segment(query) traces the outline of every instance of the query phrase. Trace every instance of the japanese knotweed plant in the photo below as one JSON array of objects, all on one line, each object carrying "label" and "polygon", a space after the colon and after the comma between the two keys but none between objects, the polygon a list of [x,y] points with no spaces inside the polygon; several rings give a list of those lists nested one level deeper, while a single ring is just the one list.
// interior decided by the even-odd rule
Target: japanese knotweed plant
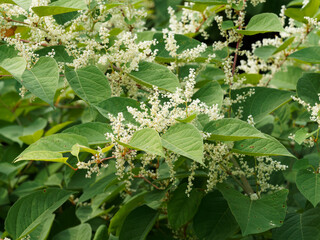
[{"label": "japanese knotweed plant", "polygon": [[[289,1],[275,12],[263,11],[258,14],[258,7],[267,6],[272,1],[260,0],[195,0],[181,1],[121,0],[117,1],[93,0],[0,0],[0,95],[0,125],[0,141],[6,144],[20,144],[21,150],[14,156],[15,164],[5,163],[20,172],[12,187],[9,181],[3,195],[18,192],[12,199],[18,199],[5,214],[3,239],[20,239],[82,239],[108,239],[245,239],[248,234],[254,239],[319,239],[320,200],[319,155],[318,136],[320,120],[320,21],[319,0]],[[42,169],[41,161],[52,162],[47,172],[23,178],[23,173],[31,166],[24,161],[37,161],[35,169]],[[74,220],[66,224],[61,224],[65,208],[74,213]]]}]

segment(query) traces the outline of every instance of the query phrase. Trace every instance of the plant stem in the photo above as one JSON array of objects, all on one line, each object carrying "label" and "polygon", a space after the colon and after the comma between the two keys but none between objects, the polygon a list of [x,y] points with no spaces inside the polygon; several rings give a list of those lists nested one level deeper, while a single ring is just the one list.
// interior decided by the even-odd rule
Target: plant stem
[{"label": "plant stem", "polygon": [[[246,177],[243,175],[241,175],[240,178],[241,181],[243,186],[243,190],[249,195],[254,194],[254,192]],[[231,160],[235,167],[241,169],[237,161],[232,156]]]},{"label": "plant stem", "polygon": [[144,181],[148,183],[158,190],[161,190],[161,188],[160,188],[154,184],[149,180],[145,177],[140,175],[136,175],[133,177],[138,178],[140,178],[144,180]]}]

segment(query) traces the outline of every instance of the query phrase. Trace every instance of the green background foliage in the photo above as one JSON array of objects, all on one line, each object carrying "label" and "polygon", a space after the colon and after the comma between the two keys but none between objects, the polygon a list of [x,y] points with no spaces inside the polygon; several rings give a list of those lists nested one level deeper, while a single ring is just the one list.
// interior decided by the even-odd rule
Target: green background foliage
[{"label": "green background foliage", "polygon": [[[320,83],[320,30],[310,25],[305,17],[320,17],[319,0],[310,0],[304,7],[302,1],[282,1],[287,7],[285,15],[293,19],[297,25],[307,26],[305,38],[299,42],[295,41],[296,36],[285,38],[279,46],[259,46],[251,52],[257,62],[264,62],[276,68],[274,72],[268,69],[254,73],[236,69],[247,56],[238,52],[239,48],[251,51],[253,43],[261,39],[279,37],[285,30],[278,16],[281,8],[279,1],[270,1],[254,6],[249,2],[244,25],[235,26],[231,19],[223,21],[220,29],[213,17],[218,16],[227,19],[224,9],[230,9],[237,14],[243,10],[244,1],[208,0],[188,0],[195,5],[183,5],[185,1],[162,1],[158,0],[105,2],[106,9],[120,8],[128,5],[137,11],[142,5],[147,11],[146,30],[137,32],[136,44],[153,40],[154,61],[140,60],[135,69],[125,72],[131,67],[129,62],[118,67],[117,62],[106,65],[88,58],[87,66],[75,68],[72,64],[76,58],[64,44],[50,45],[51,39],[41,39],[34,52],[40,58],[35,63],[6,42],[15,36],[9,30],[19,33],[24,43],[29,43],[30,31],[42,27],[22,22],[27,18],[21,14],[15,19],[8,19],[2,9],[3,4],[16,5],[27,11],[31,10],[39,17],[52,16],[58,25],[68,28],[68,22],[85,10],[92,22],[92,29],[87,29],[80,24],[74,31],[80,32],[76,39],[94,39],[101,48],[93,54],[104,54],[116,44],[118,36],[124,29],[111,27],[106,44],[95,31],[99,1],[50,0],[48,6],[33,6],[30,1],[0,0],[1,20],[14,23],[11,29],[1,29],[1,34],[9,35],[0,39],[0,238],[22,239],[29,236],[31,240],[107,240],[154,240],[161,239],[238,240],[269,239],[316,240],[320,238],[320,179],[317,112],[314,120],[310,119],[310,109],[319,105]],[[210,107],[217,106],[223,117],[211,121],[205,113],[188,114],[188,104],[179,104],[174,108],[185,108],[186,118],[177,117],[174,123],[164,131],[148,127],[135,131],[128,142],[111,139],[109,134],[117,131],[112,124],[112,119],[122,113],[126,125],[139,126],[139,120],[130,113],[129,107],[153,114],[152,104],[146,100],[155,87],[163,93],[174,94],[178,88],[186,88],[190,68],[196,69],[195,90],[190,98],[194,101],[198,100]],[[192,61],[172,55],[166,46],[167,40],[162,30],[170,25],[168,7],[172,7],[180,17],[182,9],[191,9],[204,15],[201,24],[209,35],[206,39],[198,32],[172,35],[178,47],[177,56],[206,43],[208,47]],[[251,177],[244,174],[235,175],[228,170],[230,166],[240,171],[243,161],[249,167],[255,166],[260,156],[270,157],[289,167],[285,171],[269,173],[270,184],[283,187],[263,192],[257,180],[257,171]],[[213,189],[205,189],[213,172],[204,155],[205,147],[210,144],[216,146],[222,143],[230,147],[229,155],[236,156],[225,167],[222,160],[216,163],[228,178],[216,182]],[[113,155],[114,142],[125,149],[123,155],[136,150],[135,163],[128,162],[122,180],[118,176],[119,164]],[[77,169],[77,162],[86,162],[103,153],[105,157],[98,164],[108,160],[108,167],[100,169],[100,174],[93,174],[88,178],[86,169]],[[150,171],[157,170],[157,176],[152,178],[140,174],[145,154],[152,155]],[[223,31],[240,39],[217,50],[211,46],[218,40],[226,41],[225,36],[219,36]],[[129,78],[139,95],[133,97],[129,87],[107,76],[112,73],[119,73],[121,80]],[[124,15],[123,19],[130,32],[135,32],[136,17],[129,19]],[[230,71],[235,82],[229,84],[226,68],[229,57],[233,56]],[[172,163],[164,161],[168,153],[178,156]],[[79,41],[75,48],[85,52],[87,45]],[[304,107],[291,99],[295,95],[305,102]],[[159,102],[163,105],[169,95],[160,95]],[[275,64],[278,55],[283,53],[283,61]],[[241,102],[238,97],[255,91]],[[122,44],[114,56],[127,49]],[[122,92],[116,96],[113,91],[116,85]],[[309,147],[304,144],[310,138],[313,145]],[[18,95],[24,89],[29,91],[22,97]],[[244,87],[234,87],[243,80]],[[205,9],[210,9],[209,17],[205,15]],[[56,55],[50,57],[53,48]],[[226,98],[232,104],[226,105]],[[128,180],[132,185],[127,188]]]}]

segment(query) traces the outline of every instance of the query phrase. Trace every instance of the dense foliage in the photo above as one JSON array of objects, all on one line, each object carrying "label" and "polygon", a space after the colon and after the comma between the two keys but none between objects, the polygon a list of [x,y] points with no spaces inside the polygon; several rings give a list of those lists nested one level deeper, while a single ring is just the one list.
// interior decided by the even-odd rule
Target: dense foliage
[{"label": "dense foliage", "polygon": [[320,122],[320,0],[275,1],[271,0],[118,0],[0,0],[0,239],[72,240],[199,239],[216,240],[233,239],[320,240],[320,167],[318,138]]}]

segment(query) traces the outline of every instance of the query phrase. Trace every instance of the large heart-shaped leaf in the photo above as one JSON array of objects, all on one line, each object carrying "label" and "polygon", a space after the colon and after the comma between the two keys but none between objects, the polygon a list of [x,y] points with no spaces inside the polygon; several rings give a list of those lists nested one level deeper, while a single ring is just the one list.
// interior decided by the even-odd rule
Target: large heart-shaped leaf
[{"label": "large heart-shaped leaf", "polygon": [[197,128],[190,124],[186,123],[177,123],[169,128],[169,129],[162,137],[162,145],[169,150],[173,152],[189,158],[199,163],[203,163],[203,140],[202,136]]},{"label": "large heart-shaped leaf", "polygon": [[101,102],[107,99],[111,96],[111,89],[108,80],[104,74],[95,66],[88,66],[77,70],[73,70],[70,68],[66,67],[66,72],[65,70],[66,77],[70,85],[77,95],[89,104],[96,105]]},{"label": "large heart-shaped leaf", "polygon": [[139,63],[139,70],[137,71],[133,71],[128,75],[132,78],[137,82],[150,88],[154,86],[158,87],[159,89],[164,90],[171,92],[175,92],[177,88],[180,88],[179,80],[169,69],[162,65],[156,63],[146,62],[145,63],[144,61]]},{"label": "large heart-shaped leaf", "polygon": [[320,239],[320,213],[319,208],[311,208],[302,213],[289,213],[286,218],[283,225],[279,228],[274,229],[272,236],[274,240],[316,240]]},{"label": "large heart-shaped leaf", "polygon": [[131,139],[129,143],[130,146],[136,149],[144,151],[151,154],[156,154],[164,157],[164,154],[162,146],[161,139],[159,135],[154,129],[146,128],[135,132]]},{"label": "large heart-shaped leaf", "polygon": [[284,31],[282,24],[279,18],[276,14],[272,13],[262,13],[256,15],[251,18],[245,30],[237,30],[238,33],[245,35],[253,35],[261,33],[274,32],[280,32]]},{"label": "large heart-shaped leaf", "polygon": [[5,228],[8,233],[15,239],[20,239],[25,236],[37,227],[45,219],[66,201],[72,193],[72,192],[67,191],[59,189],[48,189],[35,192],[20,199],[11,207],[8,213],[5,223]]},{"label": "large heart-shaped leaf", "polygon": [[115,116],[113,117],[117,117],[118,113],[122,113],[124,118],[124,122],[136,123],[131,113],[129,113],[127,107],[131,107],[140,110],[140,105],[136,100],[128,98],[120,97],[112,97],[108,99],[104,101],[103,101],[96,106],[95,105],[96,108],[104,117],[109,118],[108,114]]},{"label": "large heart-shaped leaf", "polygon": [[271,194],[266,195],[257,200],[251,200],[249,196],[245,196],[230,186],[223,184],[219,184],[218,187],[219,190],[227,201],[230,208],[241,229],[243,236],[250,234],[261,233],[273,228],[281,226],[284,220],[286,213],[286,199],[288,194],[288,190],[284,189]]},{"label": "large heart-shaped leaf", "polygon": [[296,180],[296,184],[300,192],[311,202],[314,207],[320,202],[320,174],[314,172],[310,169],[302,169],[297,173]]},{"label": "large heart-shaped leaf", "polygon": [[56,62],[53,58],[49,57],[40,57],[40,58],[33,68],[30,70],[26,70],[23,74],[21,79],[21,83],[31,92],[36,96],[53,106],[54,97],[58,87],[59,77],[59,70],[58,66]]},{"label": "large heart-shaped leaf", "polygon": [[185,183],[181,185],[173,192],[173,193],[168,203],[168,220],[170,225],[173,229],[177,229],[191,220],[196,213],[202,197],[203,196],[201,192],[196,189],[193,189],[189,194],[189,196],[186,195],[187,184]]},{"label": "large heart-shaped leaf", "polygon": [[[263,87],[253,87],[249,88],[244,88],[232,91],[231,93],[232,99],[237,99],[237,95],[241,95],[245,96],[245,100],[241,100],[231,106],[233,110],[236,114],[239,110],[239,108],[242,109],[242,119],[246,121],[249,115],[251,115],[256,123],[260,121],[266,116],[284,104],[290,101],[293,94],[292,92],[275,89]],[[249,91],[255,91],[251,96],[247,96]]]},{"label": "large heart-shaped leaf", "polygon": [[109,228],[109,232],[111,233],[115,233],[118,235],[119,235],[121,228],[126,218],[132,210],[141,205],[145,202],[144,197],[147,192],[142,192],[132,197],[127,201],[125,203],[116,213],[113,217],[110,222]]},{"label": "large heart-shaped leaf", "polygon": [[224,94],[222,89],[220,85],[217,81],[213,81],[208,83],[198,90],[192,97],[192,99],[198,99],[202,102],[206,103],[208,106],[212,106],[214,104],[218,104],[219,108],[220,107],[222,106],[223,98]]},{"label": "large heart-shaped leaf", "polygon": [[202,200],[197,213],[194,218],[193,222],[193,226],[197,235],[199,239],[222,240],[227,239],[234,234],[238,227],[238,225],[231,212],[227,202],[218,190],[213,192],[209,192]]},{"label": "large heart-shaped leaf", "polygon": [[318,94],[320,93],[320,74],[318,73],[304,73],[302,77],[298,80],[297,87],[297,93],[299,98],[312,105],[312,106],[319,102],[319,98]]},{"label": "large heart-shaped leaf", "polygon": [[141,240],[145,239],[155,223],[159,214],[157,211],[152,209],[145,205],[142,206],[137,208],[132,211],[126,218],[121,229],[119,237],[119,240],[128,240],[126,239],[135,240]]}]

